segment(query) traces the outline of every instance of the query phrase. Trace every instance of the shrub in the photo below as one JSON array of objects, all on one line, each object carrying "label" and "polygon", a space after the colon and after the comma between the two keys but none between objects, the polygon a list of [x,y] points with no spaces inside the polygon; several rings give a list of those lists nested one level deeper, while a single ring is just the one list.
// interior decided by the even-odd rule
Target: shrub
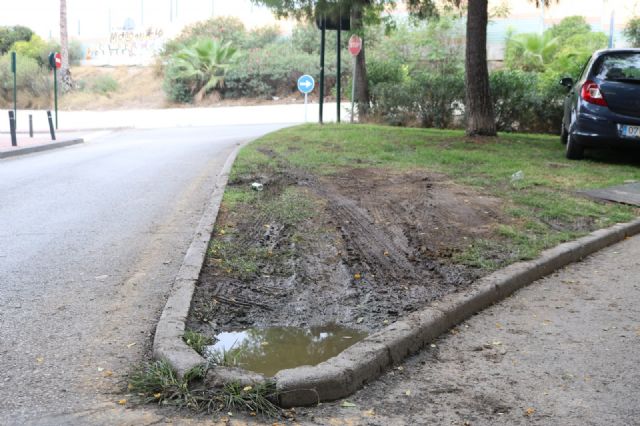
[{"label": "shrub", "polygon": [[[47,71],[40,67],[35,59],[27,57],[21,57],[17,62],[17,70],[16,79],[19,103],[24,99],[45,97],[48,98],[52,90],[52,82]],[[0,59],[0,100],[6,102],[12,101],[13,93],[13,74],[11,71],[11,62],[9,54],[5,54]],[[30,105],[20,104],[24,107],[28,107]]]},{"label": "shrub", "polygon": [[0,55],[3,55],[10,50],[10,49],[16,42],[21,41],[29,41],[34,34],[32,30],[26,27],[22,26],[14,26],[12,27],[0,27]]},{"label": "shrub", "polygon": [[[223,95],[228,98],[251,97],[269,97],[281,94],[289,94],[296,90],[296,81],[303,74],[317,75],[319,71],[318,57],[291,48],[290,42],[271,43],[263,49],[253,49],[238,56],[229,70],[225,79],[225,86],[222,90]],[[328,67],[327,75],[332,71]],[[329,84],[327,90],[331,89]]]},{"label": "shrub", "polygon": [[238,18],[230,17],[219,17],[197,22],[188,26],[175,38],[166,43],[162,55],[168,56],[201,39],[213,39],[219,42],[223,40],[238,48],[244,48],[247,38],[247,34],[243,23]]},{"label": "shrub", "polygon": [[629,21],[626,26],[624,30],[624,34],[626,38],[630,41],[633,47],[640,47],[640,17],[635,17]]},{"label": "shrub", "polygon": [[118,90],[118,83],[112,76],[108,75],[102,75],[95,77],[90,86],[91,92],[98,93],[104,95]]},{"label": "shrub", "polygon": [[[223,44],[211,39],[199,39],[173,54],[170,60],[165,76],[164,87],[167,94],[171,100],[179,102],[189,102],[193,99],[198,102],[210,91],[217,87],[221,87],[229,64],[236,52],[228,43]],[[189,100],[185,99],[188,92]],[[177,86],[176,90],[172,86]]]}]

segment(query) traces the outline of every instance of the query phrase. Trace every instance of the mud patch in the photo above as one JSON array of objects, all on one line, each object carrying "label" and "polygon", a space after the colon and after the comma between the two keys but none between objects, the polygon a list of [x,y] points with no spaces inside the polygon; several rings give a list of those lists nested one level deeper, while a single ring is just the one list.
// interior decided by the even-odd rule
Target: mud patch
[{"label": "mud patch", "polygon": [[[213,336],[221,332],[250,328],[282,327],[314,327],[331,323],[368,332],[375,331],[434,300],[474,281],[482,271],[455,263],[452,257],[477,239],[488,237],[501,221],[501,202],[450,182],[445,176],[421,171],[402,171],[372,168],[354,168],[329,176],[316,177],[292,171],[275,175],[251,177],[234,182],[228,190],[241,192],[243,201],[229,209],[224,206],[219,217],[209,256],[194,297],[188,328]],[[262,193],[247,192],[248,182],[257,178],[266,184]]]}]

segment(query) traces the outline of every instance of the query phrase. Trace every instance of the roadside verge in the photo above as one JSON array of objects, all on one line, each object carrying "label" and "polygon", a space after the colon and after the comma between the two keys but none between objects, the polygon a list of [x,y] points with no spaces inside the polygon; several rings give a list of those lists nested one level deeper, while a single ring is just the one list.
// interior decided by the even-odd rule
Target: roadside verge
[{"label": "roadside verge", "polygon": [[[519,289],[571,263],[579,260],[601,249],[640,232],[640,219],[631,222],[596,231],[587,236],[545,251],[535,260],[516,263],[479,280],[467,289],[447,296],[369,336],[333,358],[316,366],[306,366],[279,371],[275,376],[280,402],[283,407],[313,404],[345,397],[379,376],[388,368],[421,349],[440,335],[477,312],[503,299]],[[193,294],[201,269],[231,167],[238,152],[237,148],[229,157],[220,175],[210,204],[201,221],[197,232],[174,284],[173,290],[160,319],[154,341],[154,357],[168,361],[179,374],[183,375],[192,368],[204,364],[205,360],[183,342],[182,337]],[[224,368],[215,368],[209,372],[208,382],[219,383],[223,380],[243,382],[261,380],[261,376]]]}]

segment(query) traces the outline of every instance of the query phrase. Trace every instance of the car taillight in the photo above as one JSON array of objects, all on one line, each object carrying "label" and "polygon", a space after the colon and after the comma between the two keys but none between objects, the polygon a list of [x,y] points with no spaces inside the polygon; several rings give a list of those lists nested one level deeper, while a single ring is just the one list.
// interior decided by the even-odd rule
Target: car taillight
[{"label": "car taillight", "polygon": [[602,106],[608,106],[608,105],[597,83],[589,80],[583,84],[581,92],[581,96],[583,100],[590,103]]}]

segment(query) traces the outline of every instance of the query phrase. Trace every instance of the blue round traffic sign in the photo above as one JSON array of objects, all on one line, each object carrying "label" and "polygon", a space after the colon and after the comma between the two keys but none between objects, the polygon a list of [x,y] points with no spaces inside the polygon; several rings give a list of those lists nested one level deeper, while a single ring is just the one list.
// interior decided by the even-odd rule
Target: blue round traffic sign
[{"label": "blue round traffic sign", "polygon": [[308,93],[312,92],[315,86],[315,82],[313,78],[309,75],[304,75],[299,78],[297,82],[298,90],[304,94],[308,94]]}]

